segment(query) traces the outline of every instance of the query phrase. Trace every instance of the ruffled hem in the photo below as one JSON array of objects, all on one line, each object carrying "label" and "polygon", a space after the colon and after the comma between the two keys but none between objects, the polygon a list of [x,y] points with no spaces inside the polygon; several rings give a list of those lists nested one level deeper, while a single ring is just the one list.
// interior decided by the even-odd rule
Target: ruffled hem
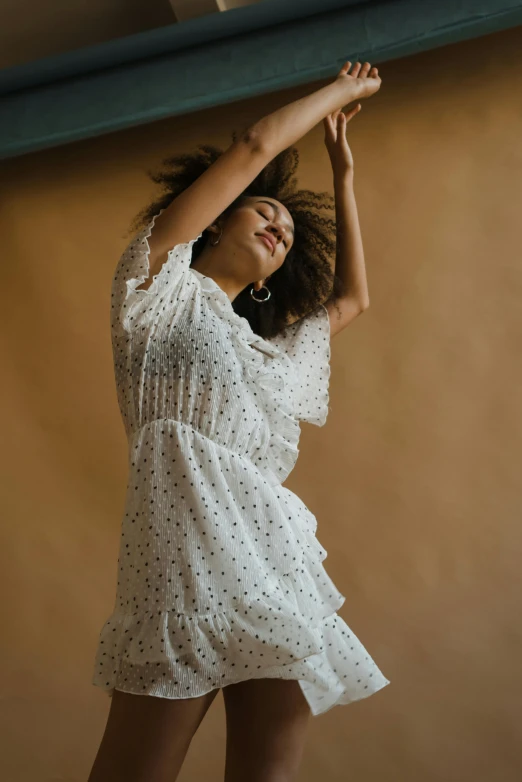
[{"label": "ruffled hem", "polygon": [[319,571],[315,576],[305,568],[295,575],[284,577],[273,592],[246,602],[232,610],[203,615],[181,615],[169,610],[137,614],[113,613],[102,628],[92,683],[105,691],[111,698],[115,689],[131,693],[176,699],[195,697],[240,681],[257,678],[298,679],[314,716],[336,705],[350,702],[367,697],[389,683],[355,636],[336,612],[346,599],[337,590],[320,564],[315,566]]},{"label": "ruffled hem", "polygon": [[180,614],[174,610],[153,611],[130,614],[115,610],[101,629],[92,684],[101,688],[111,697],[116,689],[131,693],[176,699],[195,697],[240,681],[257,678],[297,679],[314,715],[320,714],[335,705],[345,704],[367,697],[389,683],[360,642],[337,612],[347,598],[338,590],[322,564],[327,554],[315,536],[317,520],[300,498],[288,489],[281,487],[283,500],[298,511],[300,539],[303,545],[299,565],[275,578],[271,573],[264,579],[265,591],[230,608],[213,613]]},{"label": "ruffled hem", "polygon": [[172,609],[131,614],[115,610],[101,630],[92,683],[112,696],[115,689],[167,698],[195,697],[240,681],[256,678],[297,679],[314,715],[321,713],[335,705],[348,703],[367,697],[389,683],[360,642],[337,612],[347,599],[336,587],[322,563],[328,554],[315,536],[317,519],[300,498],[289,489],[281,487],[282,499],[289,507],[292,518],[299,518],[299,535],[302,544],[300,562],[291,570],[277,576],[269,573],[263,581],[263,592],[230,608],[212,613],[181,614]]},{"label": "ruffled hem", "polygon": [[[106,621],[101,631],[98,658],[100,669],[107,668],[103,658],[124,664],[155,665],[171,665],[173,671],[177,668],[189,668],[196,679],[221,667],[230,669],[249,657],[266,667],[284,665],[323,651],[321,625],[322,620],[335,612],[345,599],[334,586],[322,565],[318,564],[317,582],[305,567],[281,577],[273,589],[227,610],[203,614],[181,614],[173,610],[142,612],[131,614],[115,611]],[[112,671],[112,676],[119,676],[117,666]],[[256,666],[246,664],[244,670]]]},{"label": "ruffled hem", "polygon": [[207,299],[218,316],[230,325],[230,334],[238,354],[243,360],[246,376],[254,385],[269,424],[270,436],[266,452],[255,460],[256,466],[271,485],[282,484],[294,467],[299,453],[298,444],[300,436],[300,422],[294,417],[292,400],[294,389],[289,387],[295,371],[288,357],[279,347],[264,339],[253,331],[247,319],[236,313],[228,296],[213,279],[204,275],[196,269],[190,269],[198,278],[202,289],[207,295]]}]

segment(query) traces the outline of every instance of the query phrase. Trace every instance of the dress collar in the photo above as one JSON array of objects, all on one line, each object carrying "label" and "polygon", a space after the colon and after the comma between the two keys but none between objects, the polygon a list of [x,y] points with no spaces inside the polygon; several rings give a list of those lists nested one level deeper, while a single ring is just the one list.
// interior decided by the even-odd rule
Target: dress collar
[{"label": "dress collar", "polygon": [[217,283],[214,279],[202,273],[198,270],[190,266],[190,271],[194,273],[200,280],[202,284],[203,289],[207,292],[214,292],[218,294],[218,296],[223,293],[226,297],[231,308],[233,309],[231,300],[225,292]]},{"label": "dress collar", "polygon": [[238,329],[249,344],[273,357],[279,356],[282,352],[280,348],[268,340],[266,340],[252,330],[249,322],[245,317],[241,316],[234,310],[233,305],[229,297],[213,278],[203,274],[194,268],[190,267],[190,271],[198,278],[202,289],[207,296],[212,307],[216,313]]}]

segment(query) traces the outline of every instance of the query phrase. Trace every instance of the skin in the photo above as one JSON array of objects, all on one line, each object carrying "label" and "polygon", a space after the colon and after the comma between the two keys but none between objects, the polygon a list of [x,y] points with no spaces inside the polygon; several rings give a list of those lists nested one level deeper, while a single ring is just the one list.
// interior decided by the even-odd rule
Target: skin
[{"label": "skin", "polygon": [[[247,197],[244,204],[228,215],[226,219],[220,218],[207,229],[213,234],[211,241],[215,242],[223,229],[219,242],[215,247],[208,242],[192,267],[203,274],[212,277],[232,301],[247,285],[252,285],[258,292],[271,276],[283,263],[293,243],[294,224],[291,215],[286,207],[274,198],[264,197]],[[276,242],[274,251],[258,236],[265,233],[271,234]],[[280,208],[278,214],[275,207]]]}]

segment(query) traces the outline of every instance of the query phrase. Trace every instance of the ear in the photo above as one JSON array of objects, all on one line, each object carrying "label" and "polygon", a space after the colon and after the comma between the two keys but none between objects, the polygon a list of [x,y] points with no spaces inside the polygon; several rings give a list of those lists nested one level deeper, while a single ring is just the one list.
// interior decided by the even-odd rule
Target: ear
[{"label": "ear", "polygon": [[254,288],[256,291],[260,291],[262,289],[263,285],[267,283],[270,279],[271,275],[270,274],[267,278],[259,280],[253,282]]}]

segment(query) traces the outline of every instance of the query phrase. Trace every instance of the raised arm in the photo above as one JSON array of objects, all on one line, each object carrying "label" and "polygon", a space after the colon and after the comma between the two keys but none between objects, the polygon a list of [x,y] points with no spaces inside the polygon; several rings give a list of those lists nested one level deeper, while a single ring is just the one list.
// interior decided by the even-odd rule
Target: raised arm
[{"label": "raised arm", "polygon": [[[363,245],[354,190],[354,159],[346,137],[346,126],[360,111],[362,104],[358,103],[345,114],[338,110],[324,118],[325,142],[332,168],[334,183],[336,222],[336,249],[335,272],[342,283],[343,290],[341,294],[331,298],[324,304],[329,316],[331,336],[339,332],[370,306],[364,257]],[[371,72],[378,73],[376,67]],[[341,72],[347,68],[346,63]]]},{"label": "raised arm", "polygon": [[328,114],[351,101],[369,96],[379,88],[381,80],[367,77],[368,71],[364,65],[359,76],[355,76],[345,73],[339,74],[332,83],[267,115],[246,129],[238,141],[233,143],[203,174],[167,206],[156,220],[148,241],[150,249],[150,276],[143,284],[143,290],[151,284],[152,276],[158,273],[171,248],[180,243],[189,242],[215,221],[274,157],[303,136]]},{"label": "raised arm", "polygon": [[350,60],[343,67],[333,82],[307,96],[290,103],[267,115],[250,127],[249,131],[256,143],[271,159],[300,139],[328,115],[353,101],[368,97],[379,90],[381,82],[376,68],[371,68],[370,63],[356,63],[351,74],[348,72],[351,66]]}]

